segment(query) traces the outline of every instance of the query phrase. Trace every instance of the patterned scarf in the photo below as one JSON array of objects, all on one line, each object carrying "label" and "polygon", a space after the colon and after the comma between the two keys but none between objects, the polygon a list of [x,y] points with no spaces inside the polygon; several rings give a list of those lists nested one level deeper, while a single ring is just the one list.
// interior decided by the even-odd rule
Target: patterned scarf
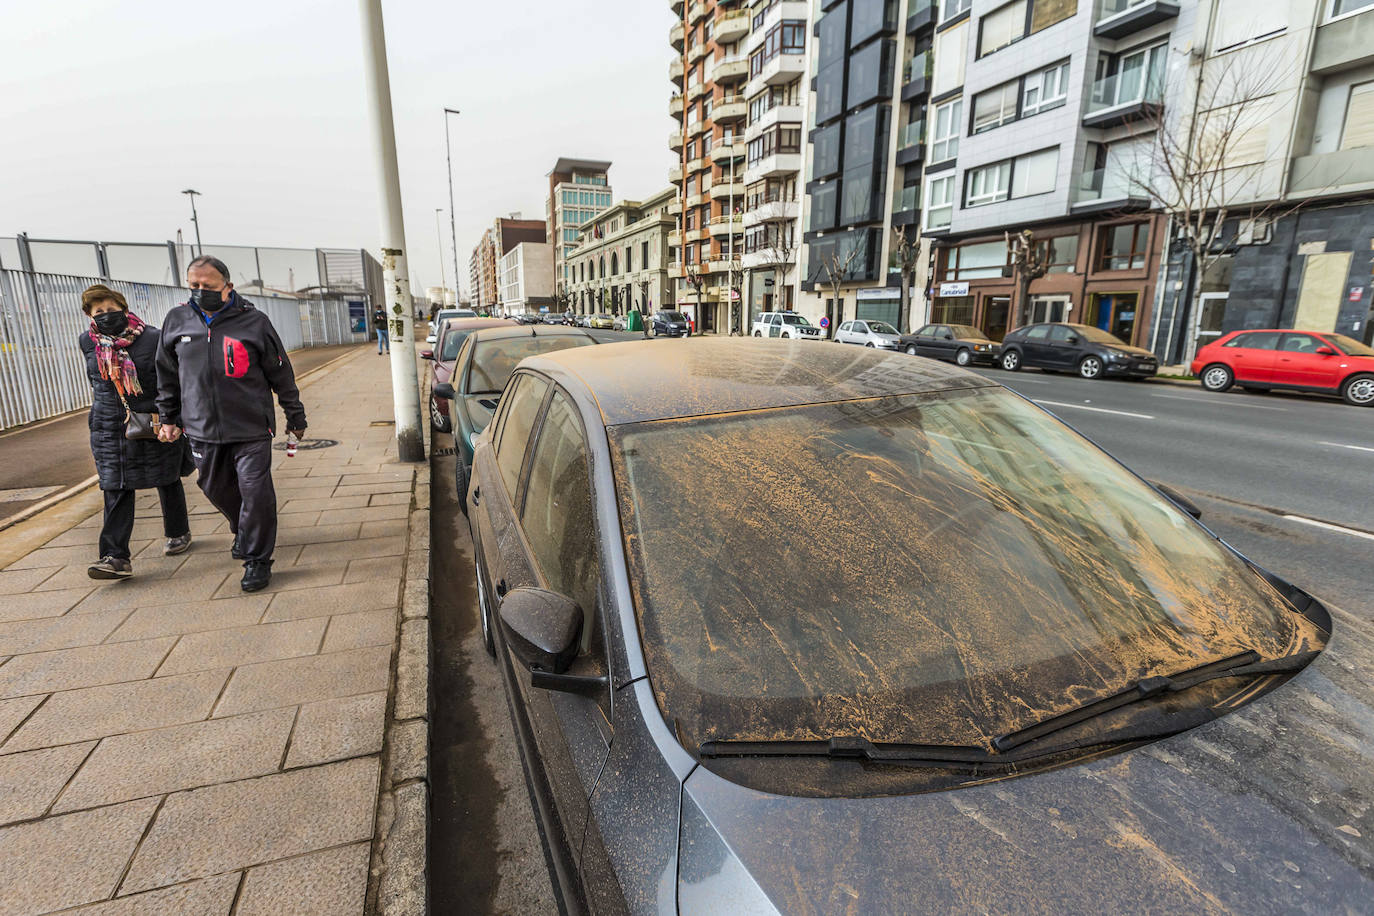
[{"label": "patterned scarf", "polygon": [[89,334],[96,348],[97,363],[101,378],[112,382],[123,398],[141,395],[142,391],[135,364],[128,354],[127,349],[143,332],[145,325],[137,316],[130,312],[128,316],[129,325],[122,334],[116,337],[109,337],[102,334],[92,321]]}]

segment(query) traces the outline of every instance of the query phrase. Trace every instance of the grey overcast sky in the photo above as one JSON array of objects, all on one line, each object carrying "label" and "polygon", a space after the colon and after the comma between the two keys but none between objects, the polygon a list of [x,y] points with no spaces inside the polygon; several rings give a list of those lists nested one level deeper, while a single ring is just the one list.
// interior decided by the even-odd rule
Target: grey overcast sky
[{"label": "grey overcast sky", "polygon": [[[196,188],[205,244],[378,248],[378,189],[364,88],[360,10],[357,0],[241,0],[225,5],[147,0],[0,1],[0,235],[123,241],[160,241],[193,233],[184,188]],[[470,251],[493,218],[519,210],[525,218],[543,218],[548,173],[559,155],[614,160],[611,177],[617,199],[640,199],[666,187],[672,156],[667,147],[671,10],[666,0],[383,0],[412,285],[419,291],[440,281],[434,208],[442,206],[444,272],[452,285],[443,107],[462,110],[451,122],[459,259],[465,285]]]}]

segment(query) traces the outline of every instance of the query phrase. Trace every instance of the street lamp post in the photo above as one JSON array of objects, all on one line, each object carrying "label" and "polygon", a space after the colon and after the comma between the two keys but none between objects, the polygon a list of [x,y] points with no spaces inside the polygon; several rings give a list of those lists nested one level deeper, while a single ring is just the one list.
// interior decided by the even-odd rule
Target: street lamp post
[{"label": "street lamp post", "polygon": [[[443,262],[442,242],[440,216],[442,212],[443,208],[435,208],[436,220],[436,238],[438,245],[438,258],[441,275],[441,299],[446,286],[445,270]],[[457,284],[457,277],[455,274],[455,288]],[[440,307],[442,308],[444,304],[441,300]],[[456,302],[456,291],[455,293],[455,304]]]},{"label": "street lamp post", "polygon": [[445,125],[446,155],[450,201],[450,217],[454,264],[455,286],[455,304],[457,304],[459,283],[459,259],[456,241],[456,218],[455,214],[451,158],[451,148],[449,136],[449,115],[459,115],[459,111],[444,107]]},{"label": "street lamp post", "polygon": [[203,254],[203,249],[201,245],[201,238],[195,202],[195,197],[201,193],[193,189],[187,189],[180,192],[190,197],[192,210],[192,219],[195,230],[197,250],[197,256]]},{"label": "street lamp post", "polygon": [[402,461],[424,461],[425,453],[419,398],[413,308],[406,262],[406,246],[381,0],[360,0],[366,63],[364,70],[376,154],[382,217],[381,245],[388,328],[391,340],[390,363],[398,457]]}]

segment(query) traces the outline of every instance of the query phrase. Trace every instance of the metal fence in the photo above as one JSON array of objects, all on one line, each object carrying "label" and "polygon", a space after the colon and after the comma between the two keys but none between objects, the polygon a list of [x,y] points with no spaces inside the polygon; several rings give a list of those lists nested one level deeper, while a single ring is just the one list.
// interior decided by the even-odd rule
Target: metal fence
[{"label": "metal fence", "polygon": [[[89,320],[79,306],[81,294],[90,285],[101,282],[125,295],[132,312],[151,325],[160,325],[170,309],[186,300],[188,291],[180,287],[0,269],[0,430],[90,406],[91,390],[78,338],[89,329]],[[300,300],[253,294],[246,297],[270,318],[287,349],[366,341],[368,321],[358,322],[357,309],[351,318],[348,301],[333,299]]]}]

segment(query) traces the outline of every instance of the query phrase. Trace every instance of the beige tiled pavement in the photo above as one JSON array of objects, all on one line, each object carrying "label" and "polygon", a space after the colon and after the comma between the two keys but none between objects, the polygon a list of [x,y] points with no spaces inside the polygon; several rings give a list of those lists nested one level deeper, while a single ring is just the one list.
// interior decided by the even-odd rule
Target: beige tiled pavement
[{"label": "beige tiled pavement", "polygon": [[[369,424],[392,415],[389,366],[363,349],[302,385],[313,435],[338,441],[333,447],[274,457],[281,524],[272,586],[249,596],[239,589],[240,566],[228,557],[229,527],[186,479],[195,543],[184,556],[164,558],[156,493],[141,492],[133,542],[135,578],[109,584],[88,579],[85,565],[97,558],[98,514],[65,528],[0,570],[0,916],[38,916],[59,911],[87,916],[149,916],[167,914],[362,914],[367,891],[394,654],[398,641],[415,468],[398,462],[389,431]],[[425,730],[419,721],[406,740],[419,740]]]}]

